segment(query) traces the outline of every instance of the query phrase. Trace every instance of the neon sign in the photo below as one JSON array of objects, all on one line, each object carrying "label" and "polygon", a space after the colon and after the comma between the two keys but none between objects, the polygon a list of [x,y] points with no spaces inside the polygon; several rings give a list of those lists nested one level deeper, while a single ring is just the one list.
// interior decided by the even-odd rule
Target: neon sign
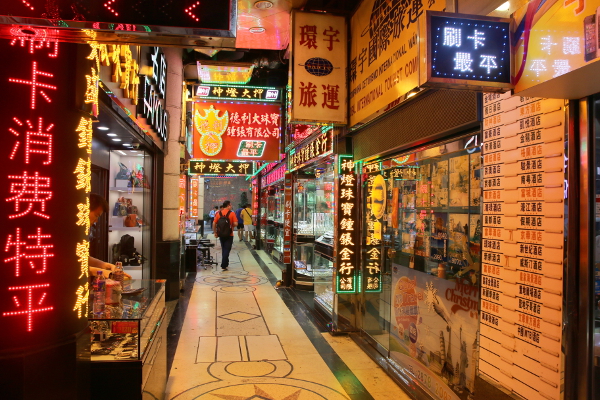
[{"label": "neon sign", "polygon": [[[355,226],[358,216],[358,207],[357,202],[358,186],[356,168],[352,155],[338,155],[338,173],[337,197],[336,201],[337,205],[337,229],[339,237],[337,241],[336,256],[336,293],[356,293],[359,289],[357,279],[357,274],[359,247],[358,226]],[[373,277],[369,277],[369,281],[372,285]]]},{"label": "neon sign", "polygon": [[248,86],[226,85],[195,85],[194,96],[199,98],[216,100],[223,99],[231,99],[247,101],[260,101],[281,102],[281,89],[265,87]]},{"label": "neon sign", "polygon": [[190,160],[189,173],[193,175],[224,176],[243,176],[252,175],[254,171],[253,163],[244,161],[224,161],[202,160]]}]

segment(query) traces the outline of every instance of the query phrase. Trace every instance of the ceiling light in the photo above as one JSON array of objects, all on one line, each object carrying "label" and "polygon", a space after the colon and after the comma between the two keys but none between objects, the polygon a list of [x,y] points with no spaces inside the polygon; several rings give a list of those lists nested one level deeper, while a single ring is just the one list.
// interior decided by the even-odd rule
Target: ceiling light
[{"label": "ceiling light", "polygon": [[121,142],[121,139],[115,138],[113,138],[112,141],[119,142]]},{"label": "ceiling light", "polygon": [[144,157],[144,154],[137,154],[137,156]]},{"label": "ceiling light", "polygon": [[255,34],[259,34],[265,32],[265,28],[261,27],[251,27],[253,28],[249,28],[249,32]]},{"label": "ceiling light", "polygon": [[130,146],[128,147],[132,146],[131,143],[125,143],[121,144],[124,146]]},{"label": "ceiling light", "polygon": [[506,1],[506,2],[502,4],[498,7],[497,6],[496,11],[499,11],[504,12],[509,10],[510,6],[510,1]]},{"label": "ceiling light", "polygon": [[118,135],[113,133],[108,133],[107,136],[114,137]]},{"label": "ceiling light", "polygon": [[254,7],[258,9],[269,9],[273,7],[273,3],[271,1],[263,0],[259,0],[254,3]]},{"label": "ceiling light", "polygon": [[98,126],[97,129],[102,130],[109,130],[109,127],[103,126]]},{"label": "ceiling light", "polygon": [[131,153],[137,153],[137,150],[130,150]]},{"label": "ceiling light", "polygon": [[117,152],[125,156],[128,155],[126,153],[120,150],[117,150]]}]

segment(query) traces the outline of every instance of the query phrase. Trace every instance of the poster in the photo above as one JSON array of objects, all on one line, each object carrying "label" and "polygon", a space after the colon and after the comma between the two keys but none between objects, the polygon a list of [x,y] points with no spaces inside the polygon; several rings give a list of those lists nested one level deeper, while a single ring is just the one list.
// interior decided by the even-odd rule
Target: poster
[{"label": "poster", "polygon": [[477,332],[478,324],[479,287],[445,280],[398,265],[394,263],[392,278],[393,304],[390,341],[390,357],[407,369],[421,384],[431,392],[433,398],[448,400],[467,399],[473,393],[478,354]]}]

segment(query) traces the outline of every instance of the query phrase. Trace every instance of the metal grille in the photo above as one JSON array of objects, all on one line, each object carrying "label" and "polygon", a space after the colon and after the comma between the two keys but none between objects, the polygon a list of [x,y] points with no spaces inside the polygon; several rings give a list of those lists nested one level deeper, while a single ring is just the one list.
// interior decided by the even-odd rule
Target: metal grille
[{"label": "metal grille", "polygon": [[477,93],[469,91],[438,90],[428,93],[419,99],[414,100],[376,121],[368,125],[353,136],[353,145],[355,161],[376,155],[382,155],[393,150],[399,150],[424,141],[424,139],[433,137],[466,125],[477,123]]}]

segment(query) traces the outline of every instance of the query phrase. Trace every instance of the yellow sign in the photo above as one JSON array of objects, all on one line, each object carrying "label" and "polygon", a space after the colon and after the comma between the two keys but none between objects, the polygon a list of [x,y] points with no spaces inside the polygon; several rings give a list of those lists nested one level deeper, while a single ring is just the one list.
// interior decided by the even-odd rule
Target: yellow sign
[{"label": "yellow sign", "polygon": [[[598,40],[598,23],[600,19],[600,0],[549,0],[539,7],[539,1],[532,1],[515,13],[515,19],[516,25],[523,28],[514,34],[520,38],[517,44],[515,71],[516,77],[515,94],[568,73],[598,60],[600,56],[600,48]],[[525,53],[526,59],[522,60]]]},{"label": "yellow sign", "polygon": [[425,16],[426,10],[442,11],[446,4],[446,0],[412,0],[399,2],[364,0],[351,19],[352,44],[349,71],[350,91],[349,95],[350,109],[350,125],[353,126],[367,119],[419,85],[418,28],[418,19]]}]

